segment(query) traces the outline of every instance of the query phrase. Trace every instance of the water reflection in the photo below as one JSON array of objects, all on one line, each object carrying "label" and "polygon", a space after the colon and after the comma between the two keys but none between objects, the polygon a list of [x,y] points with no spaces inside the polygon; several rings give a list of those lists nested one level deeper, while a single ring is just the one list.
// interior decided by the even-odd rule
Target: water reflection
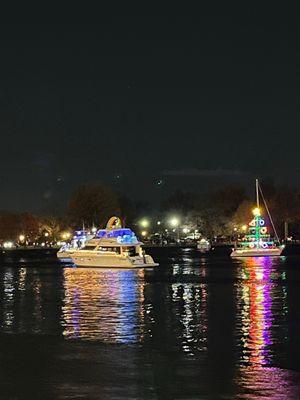
[{"label": "water reflection", "polygon": [[122,270],[70,268],[64,270],[64,304],[62,308],[62,317],[63,333],[66,338],[94,340],[99,340],[107,342],[128,343],[133,343],[141,340],[143,335],[143,316],[144,310],[143,306],[144,298],[144,277],[145,271],[141,269],[137,270]]},{"label": "water reflection", "polygon": [[[290,371],[300,370],[299,317],[300,298],[299,294],[300,274],[299,263],[289,266],[285,260],[266,258],[251,258],[240,260],[199,258],[195,253],[185,253],[181,261],[179,255],[153,271],[62,268],[56,265],[51,268],[0,268],[0,332],[5,339],[1,348],[2,365],[1,376],[13,380],[8,364],[13,368],[22,355],[23,347],[27,349],[23,359],[23,365],[36,353],[36,365],[44,358],[50,369],[45,369],[43,377],[50,377],[49,382],[61,382],[62,398],[72,386],[72,394],[87,398],[98,398],[101,384],[113,398],[114,390],[122,393],[135,387],[135,398],[198,398],[202,398],[277,399],[299,399],[299,374]],[[83,379],[90,383],[89,390],[95,397],[81,393]],[[105,346],[105,343],[131,344],[128,346]]]},{"label": "water reflection", "polygon": [[198,351],[206,351],[207,349],[207,285],[203,284],[184,284],[184,285],[176,283],[172,285],[172,295],[173,313],[177,322],[175,322],[175,331],[178,342],[183,351],[193,356]]},{"label": "water reflection", "polygon": [[2,332],[11,333],[57,333],[60,329],[57,317],[57,313],[60,306],[60,300],[61,292],[55,289],[60,286],[60,276],[56,273],[52,274],[54,278],[49,281],[44,277],[48,274],[47,268],[41,271],[36,269],[23,267],[24,268],[6,268],[1,271],[0,282],[0,294],[1,298],[0,307],[0,327]]},{"label": "water reflection", "polygon": [[282,347],[287,336],[286,319],[288,310],[287,303],[287,288],[280,283],[286,278],[277,270],[279,266],[278,260],[266,257],[244,259],[238,274],[240,281],[237,292],[237,331],[241,338],[241,353],[236,380],[241,392],[240,398],[251,399],[261,399],[265,398],[278,399],[285,399],[298,398],[299,388],[296,382],[299,376],[274,366],[276,354],[275,344],[279,343]]},{"label": "water reflection", "polygon": [[271,306],[272,306],[271,291],[272,286],[270,278],[272,262],[271,258],[265,257],[249,258],[242,271],[243,281],[241,289],[242,293],[241,297],[242,303],[241,319],[242,343],[242,362],[261,365],[267,365],[270,361],[270,353],[269,348],[272,343],[271,333],[272,319],[273,321]]},{"label": "water reflection", "polygon": [[299,399],[300,394],[299,383],[299,373],[282,369],[275,367],[264,367],[266,368],[259,367],[255,368],[249,367],[242,367],[238,377],[237,382],[240,387],[238,399],[257,400],[271,399],[272,400],[294,400]]}]

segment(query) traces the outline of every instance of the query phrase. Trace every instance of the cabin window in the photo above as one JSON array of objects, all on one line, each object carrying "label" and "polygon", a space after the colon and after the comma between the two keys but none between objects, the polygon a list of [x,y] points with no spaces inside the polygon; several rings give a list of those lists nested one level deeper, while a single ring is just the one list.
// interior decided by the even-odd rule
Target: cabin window
[{"label": "cabin window", "polygon": [[123,252],[127,252],[129,255],[130,256],[135,256],[136,254],[136,249],[133,245],[132,247],[123,247]]},{"label": "cabin window", "polygon": [[88,245],[84,247],[84,250],[93,250],[97,247],[92,245]]},{"label": "cabin window", "polygon": [[114,252],[118,254],[120,254],[120,248],[118,247],[100,247],[99,250],[101,251]]}]

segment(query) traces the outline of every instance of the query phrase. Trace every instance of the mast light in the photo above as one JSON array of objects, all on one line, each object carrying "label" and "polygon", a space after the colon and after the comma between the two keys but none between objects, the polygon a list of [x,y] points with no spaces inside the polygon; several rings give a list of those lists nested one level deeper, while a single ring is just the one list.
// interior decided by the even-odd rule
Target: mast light
[{"label": "mast light", "polygon": [[252,210],[254,216],[256,217],[261,215],[261,212],[259,207],[257,207]]}]

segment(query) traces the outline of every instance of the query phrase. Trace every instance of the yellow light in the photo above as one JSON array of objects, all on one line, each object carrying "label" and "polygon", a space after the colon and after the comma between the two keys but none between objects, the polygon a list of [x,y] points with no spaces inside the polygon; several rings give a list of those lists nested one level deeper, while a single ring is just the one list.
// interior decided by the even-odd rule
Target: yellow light
[{"label": "yellow light", "polygon": [[49,235],[48,231],[47,233],[46,231],[44,234],[45,237],[48,237]]},{"label": "yellow light", "polygon": [[243,225],[242,228],[243,231],[246,231],[247,229],[247,225]]},{"label": "yellow light", "polygon": [[144,238],[147,234],[147,231],[142,231],[141,234]]},{"label": "yellow light", "polygon": [[149,221],[146,219],[142,219],[140,222],[140,227],[141,225],[144,229],[145,228],[149,226]]},{"label": "yellow light", "polygon": [[20,235],[19,236],[19,241],[22,242],[25,240],[25,236],[22,234]]},{"label": "yellow light", "polygon": [[261,212],[259,208],[257,207],[252,210],[254,216],[260,216],[261,214]]},{"label": "yellow light", "polygon": [[64,238],[65,240],[70,238],[71,236],[72,235],[68,232],[63,232],[61,236],[63,240]]}]

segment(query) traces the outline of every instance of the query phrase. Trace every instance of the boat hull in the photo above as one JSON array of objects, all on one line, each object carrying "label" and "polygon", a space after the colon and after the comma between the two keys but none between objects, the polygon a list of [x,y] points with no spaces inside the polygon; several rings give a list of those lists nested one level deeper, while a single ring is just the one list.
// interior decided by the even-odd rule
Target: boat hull
[{"label": "boat hull", "polygon": [[107,256],[99,256],[95,255],[91,256],[78,254],[73,254],[71,258],[74,264],[79,267],[107,268],[151,268],[159,265],[158,263],[154,263],[153,259],[149,255],[145,256],[145,258],[141,257],[137,257],[131,258],[127,257]]},{"label": "boat hull", "polygon": [[269,256],[267,257],[272,257],[281,256],[283,249],[284,248],[276,248],[272,249],[236,249],[232,251],[231,256],[232,257],[260,257],[260,256],[264,257]]}]

